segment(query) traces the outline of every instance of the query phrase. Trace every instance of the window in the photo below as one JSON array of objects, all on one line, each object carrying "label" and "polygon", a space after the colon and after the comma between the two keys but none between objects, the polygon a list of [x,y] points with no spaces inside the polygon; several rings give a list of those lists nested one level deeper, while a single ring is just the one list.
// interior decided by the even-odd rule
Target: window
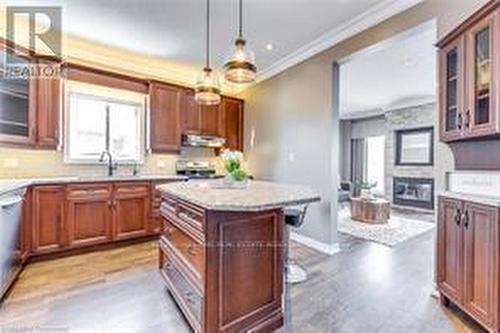
[{"label": "window", "polygon": [[109,151],[112,155],[114,160],[124,163],[133,163],[142,162],[144,147],[144,105],[138,100],[102,96],[102,94],[87,94],[73,91],[68,92],[67,117],[65,155],[66,162],[73,163],[97,163],[103,151]]},{"label": "window", "polygon": [[376,194],[383,195],[385,191],[384,189],[385,181],[385,169],[384,165],[385,161],[384,155],[385,155],[385,136],[377,136],[375,137],[369,137],[366,139],[367,151],[366,178],[367,182],[372,183],[376,183],[376,185],[373,189],[372,192]]}]

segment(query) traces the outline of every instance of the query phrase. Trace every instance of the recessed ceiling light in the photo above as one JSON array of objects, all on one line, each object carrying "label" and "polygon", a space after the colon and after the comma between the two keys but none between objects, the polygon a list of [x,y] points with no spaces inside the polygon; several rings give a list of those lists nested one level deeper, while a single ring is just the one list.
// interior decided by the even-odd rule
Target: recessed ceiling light
[{"label": "recessed ceiling light", "polygon": [[269,51],[273,50],[274,46],[273,44],[269,43],[267,44],[266,45],[266,49]]}]

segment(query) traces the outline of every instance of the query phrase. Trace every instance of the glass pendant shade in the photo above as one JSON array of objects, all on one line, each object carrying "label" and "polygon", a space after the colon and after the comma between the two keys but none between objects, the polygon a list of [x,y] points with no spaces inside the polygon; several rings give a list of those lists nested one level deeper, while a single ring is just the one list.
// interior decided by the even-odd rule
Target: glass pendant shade
[{"label": "glass pendant shade", "polygon": [[220,89],[219,84],[217,79],[210,68],[206,67],[201,74],[196,83],[195,88],[195,100],[197,104],[204,105],[217,105],[221,102]]},{"label": "glass pendant shade", "polygon": [[257,70],[255,63],[254,53],[246,47],[246,41],[240,37],[235,40],[235,48],[234,52],[231,57],[224,66],[224,78],[228,81],[234,83],[249,83],[254,82]]}]

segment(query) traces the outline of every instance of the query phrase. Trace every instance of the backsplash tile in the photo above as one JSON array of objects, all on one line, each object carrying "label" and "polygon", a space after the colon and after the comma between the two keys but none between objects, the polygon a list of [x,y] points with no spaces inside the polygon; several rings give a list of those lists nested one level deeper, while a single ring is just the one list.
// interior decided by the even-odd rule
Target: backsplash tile
[{"label": "backsplash tile", "polygon": [[[107,172],[106,165],[65,164],[63,161],[63,153],[58,151],[28,149],[6,148],[0,148],[0,179],[40,177],[67,176],[105,176]],[[149,154],[145,156],[144,162],[139,168],[141,174],[175,174],[175,162],[181,158],[192,158],[213,160],[217,159],[212,149],[198,148],[184,148],[180,155],[166,154]],[[128,175],[132,174],[132,166],[119,165],[116,175]]]}]

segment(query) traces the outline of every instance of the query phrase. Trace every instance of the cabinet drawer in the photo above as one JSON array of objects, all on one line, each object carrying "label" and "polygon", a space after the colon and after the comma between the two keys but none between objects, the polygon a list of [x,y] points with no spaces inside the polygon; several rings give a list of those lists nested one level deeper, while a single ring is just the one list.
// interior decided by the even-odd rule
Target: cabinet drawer
[{"label": "cabinet drawer", "polygon": [[203,232],[204,228],[203,229],[204,213],[205,212],[185,203],[179,202],[177,210],[178,210],[177,215],[180,219],[188,224],[200,232]]},{"label": "cabinet drawer", "polygon": [[171,247],[185,264],[187,269],[193,274],[197,281],[201,282],[203,280],[205,267],[205,247],[166,219],[163,219],[163,230],[161,240],[169,247]]},{"label": "cabinet drawer", "polygon": [[124,184],[119,184],[115,185],[115,195],[117,196],[142,195],[146,196],[149,195],[149,184],[147,183],[128,183]]},{"label": "cabinet drawer", "polygon": [[67,200],[84,200],[91,199],[89,200],[98,199],[107,199],[111,197],[111,185],[107,184],[80,184],[76,185],[69,185],[67,188]]},{"label": "cabinet drawer", "polygon": [[160,273],[165,280],[169,289],[178,303],[186,317],[196,331],[199,331],[201,319],[202,319],[203,297],[201,293],[196,289],[182,273],[182,271],[179,267],[179,263],[170,254],[169,250],[165,248],[165,245],[160,242]]}]

